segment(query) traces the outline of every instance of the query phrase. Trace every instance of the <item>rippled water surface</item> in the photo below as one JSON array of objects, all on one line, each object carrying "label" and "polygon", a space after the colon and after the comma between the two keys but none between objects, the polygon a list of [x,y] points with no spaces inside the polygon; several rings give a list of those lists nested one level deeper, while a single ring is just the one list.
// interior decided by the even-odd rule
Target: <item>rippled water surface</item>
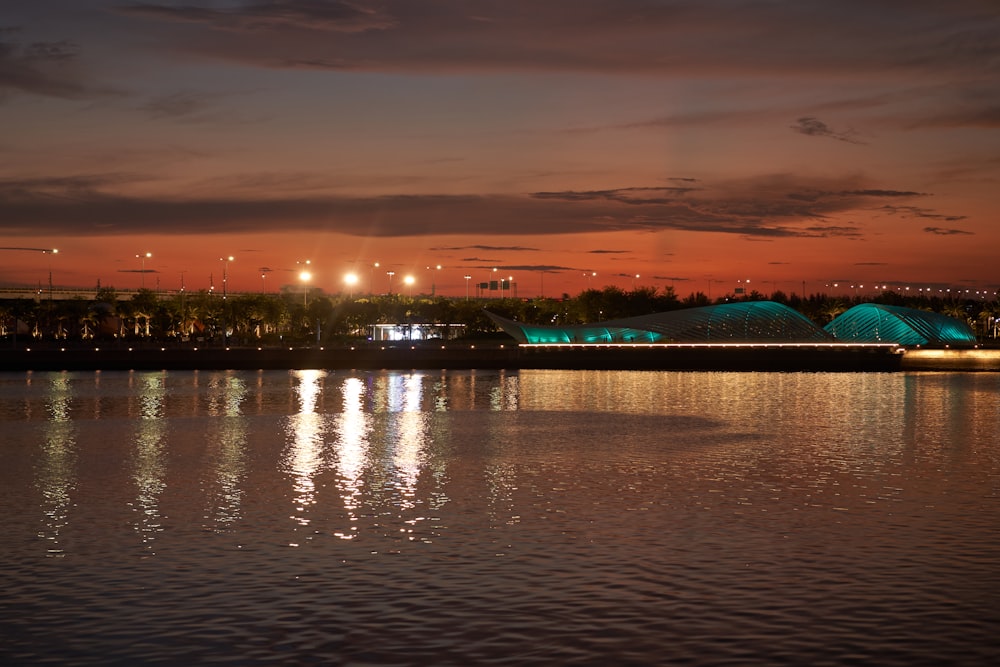
[{"label": "rippled water surface", "polygon": [[996,665],[1000,650],[1000,374],[813,374],[524,371],[520,372],[356,373],[296,372],[0,373],[0,664],[76,664],[377,664]]}]

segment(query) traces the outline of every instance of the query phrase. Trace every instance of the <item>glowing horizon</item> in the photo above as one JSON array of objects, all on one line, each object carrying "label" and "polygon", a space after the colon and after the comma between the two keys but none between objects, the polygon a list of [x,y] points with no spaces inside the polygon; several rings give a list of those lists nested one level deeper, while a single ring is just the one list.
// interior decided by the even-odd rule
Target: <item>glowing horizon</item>
[{"label": "glowing horizon", "polygon": [[[994,194],[1000,175],[1000,45],[1000,10],[975,0],[908,7],[905,13],[858,0],[826,5],[614,0],[554,1],[526,9],[515,3],[304,2],[260,3],[122,3],[53,1],[11,6],[0,34],[0,103],[5,126],[0,167],[0,286],[58,285],[205,289],[225,283],[232,292],[272,291],[298,283],[296,262],[311,256],[312,287],[331,293],[406,292],[460,296],[496,271],[517,283],[518,297],[571,295],[589,287],[672,287],[681,297],[699,291],[713,298],[749,285],[763,293],[849,293],[875,285],[996,292],[1000,285],[994,254],[1000,243],[1000,202]],[[226,270],[218,258],[235,257]]]}]

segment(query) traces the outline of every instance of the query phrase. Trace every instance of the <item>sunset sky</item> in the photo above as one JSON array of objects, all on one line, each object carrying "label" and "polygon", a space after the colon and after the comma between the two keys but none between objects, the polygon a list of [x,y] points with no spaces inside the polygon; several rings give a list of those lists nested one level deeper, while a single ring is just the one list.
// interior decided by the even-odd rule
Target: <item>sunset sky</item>
[{"label": "sunset sky", "polygon": [[349,270],[359,273],[359,292],[388,290],[403,291],[402,276],[415,276],[413,292],[464,295],[467,283],[513,275],[520,296],[573,294],[589,286],[673,286],[682,297],[697,290],[717,296],[749,282],[760,291],[821,292],[879,285],[994,290],[1000,285],[1000,5],[994,0],[427,0],[202,0],[131,2],[127,0],[34,0],[0,5],[0,286],[47,284],[50,269],[55,285],[180,288],[219,288],[226,255],[230,290],[274,290],[297,281],[297,262],[311,261],[317,287],[338,293]]}]

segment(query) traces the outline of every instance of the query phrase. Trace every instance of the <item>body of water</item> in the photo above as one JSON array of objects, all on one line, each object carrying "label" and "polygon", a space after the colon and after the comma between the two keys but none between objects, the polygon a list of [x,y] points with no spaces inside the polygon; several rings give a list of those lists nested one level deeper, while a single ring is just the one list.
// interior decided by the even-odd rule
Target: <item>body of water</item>
[{"label": "body of water", "polygon": [[146,372],[0,373],[0,662],[6,665],[269,664],[379,665],[564,664],[593,665],[986,665],[1000,658],[1000,373],[704,373],[571,371],[472,372]]}]

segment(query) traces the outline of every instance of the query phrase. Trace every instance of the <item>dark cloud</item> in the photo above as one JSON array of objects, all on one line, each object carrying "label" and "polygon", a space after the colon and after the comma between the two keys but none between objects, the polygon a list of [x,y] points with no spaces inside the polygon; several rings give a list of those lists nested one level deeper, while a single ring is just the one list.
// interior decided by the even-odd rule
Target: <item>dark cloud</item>
[{"label": "dark cloud", "polygon": [[84,82],[75,65],[80,48],[71,41],[20,43],[13,39],[20,33],[16,29],[0,30],[0,91],[5,90],[57,98],[80,99],[111,92]]},{"label": "dark cloud", "polygon": [[[504,265],[495,267],[503,271],[516,271],[546,273],[560,273],[568,271],[578,272],[580,269],[573,267],[568,267],[556,265]],[[479,268],[488,268],[486,267],[476,267]]]},{"label": "dark cloud", "polygon": [[174,119],[194,116],[202,113],[210,107],[209,97],[203,94],[179,92],[152,98],[138,108],[139,110],[156,119],[170,118]]},{"label": "dark cloud", "polygon": [[798,119],[791,129],[799,133],[809,136],[825,137],[849,143],[862,145],[866,143],[857,139],[857,133],[852,130],[841,132],[835,131],[825,123],[813,117],[803,117]]},{"label": "dark cloud", "polygon": [[519,252],[528,251],[539,251],[539,248],[520,246],[494,246],[488,245],[475,244],[471,245],[448,247],[434,247],[429,250],[436,251],[448,251],[471,250],[506,251],[515,251]]},{"label": "dark cloud", "polygon": [[971,235],[974,233],[965,230],[953,229],[948,229],[937,227],[925,227],[922,231],[929,233],[939,235]]},{"label": "dark cloud", "polygon": [[[328,231],[360,236],[422,236],[443,234],[538,235],[622,231],[653,232],[663,230],[732,234],[754,239],[862,237],[861,227],[829,221],[832,216],[860,209],[884,210],[889,213],[950,220],[961,219],[910,206],[872,206],[881,200],[898,198],[903,191],[865,187],[855,178],[819,181],[783,175],[705,186],[694,193],[684,189],[641,187],[586,191],[543,192],[524,195],[393,195],[366,197],[335,196],[311,192],[302,197],[288,191],[281,197],[262,198],[249,194],[227,198],[162,197],[142,198],[119,194],[129,178],[111,174],[38,179],[0,180],[0,230],[16,234],[37,233],[103,235],[154,233],[165,234],[254,232],[277,229]],[[482,250],[492,252],[539,250],[521,245],[465,245],[434,250]],[[618,254],[615,249],[592,251],[598,254]]]},{"label": "dark cloud", "polygon": [[907,3],[906,12],[887,11],[879,3],[851,0],[825,4],[676,1],[657,4],[642,0],[550,0],[546,3],[441,1],[416,3],[411,0],[346,1],[289,0],[259,1],[208,7],[159,3],[128,4],[116,10],[131,17],[183,29],[173,44],[206,55],[271,67],[322,67],[376,71],[583,71],[640,74],[723,74],[772,73],[846,74],[945,73],[996,62],[1000,51],[1000,17],[975,0]]},{"label": "dark cloud", "polygon": [[288,30],[351,32],[390,28],[395,25],[395,21],[360,0],[353,2],[345,2],[337,0],[273,0],[269,2],[246,2],[223,8],[196,7],[191,5],[177,6],[157,4],[139,4],[127,5],[119,8],[120,13],[170,21],[204,24],[220,30],[247,32],[255,34]]},{"label": "dark cloud", "polygon": [[603,250],[597,249],[599,250],[591,250],[586,252],[593,254],[626,254],[632,251],[622,250]]},{"label": "dark cloud", "polygon": [[853,264],[856,266],[886,266],[890,265],[886,262],[878,262],[873,261],[869,262],[857,262]]},{"label": "dark cloud", "polygon": [[897,215],[906,218],[915,218],[937,220],[949,222],[957,222],[968,218],[964,215],[950,215],[938,213],[932,209],[910,206],[883,205],[877,209],[893,215]]}]

